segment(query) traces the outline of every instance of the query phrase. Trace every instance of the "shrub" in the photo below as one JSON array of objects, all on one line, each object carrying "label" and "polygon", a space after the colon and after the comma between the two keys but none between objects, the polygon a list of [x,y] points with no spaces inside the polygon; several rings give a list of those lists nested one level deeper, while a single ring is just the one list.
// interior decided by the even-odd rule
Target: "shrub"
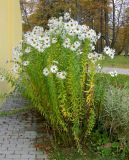
[{"label": "shrub", "polygon": [[113,86],[110,86],[105,94],[104,114],[105,127],[110,129],[110,135],[117,134],[118,138],[118,139],[123,137],[124,136],[127,141],[126,137],[127,138],[128,138],[129,124],[129,89],[127,88],[117,88]]},{"label": "shrub", "polygon": [[[41,27],[34,27],[33,31],[25,34],[23,42],[16,47],[13,51],[13,58],[14,62],[13,71],[19,75],[20,83],[16,83],[23,95],[29,98],[34,106],[35,106],[46,119],[50,124],[55,136],[55,138],[66,144],[74,144],[71,142],[75,141],[77,146],[80,150],[80,142],[85,140],[85,139],[91,132],[95,122],[94,101],[93,97],[94,95],[94,83],[96,67],[99,60],[102,60],[102,55],[95,52],[95,45],[100,36],[93,30],[84,25],[79,25],[78,22],[73,20],[67,12],[64,16],[65,17],[53,18],[48,21],[49,30],[45,30]],[[112,59],[114,55],[114,50],[110,49],[109,47],[105,47],[104,50]],[[13,84],[15,84],[13,80]]]}]

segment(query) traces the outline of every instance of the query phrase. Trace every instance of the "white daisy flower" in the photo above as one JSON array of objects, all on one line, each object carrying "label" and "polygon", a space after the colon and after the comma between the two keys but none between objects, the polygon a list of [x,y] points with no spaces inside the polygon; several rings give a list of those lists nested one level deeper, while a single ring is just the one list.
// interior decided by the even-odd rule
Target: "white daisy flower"
[{"label": "white daisy flower", "polygon": [[64,71],[59,72],[57,73],[57,77],[61,79],[66,79],[66,77],[67,73]]},{"label": "white daisy flower", "polygon": [[50,43],[50,37],[47,35],[43,37],[44,43]]},{"label": "white daisy flower", "polygon": [[17,73],[19,69],[19,65],[16,63],[15,63],[12,69],[13,72],[16,73]]},{"label": "white daisy flower", "polygon": [[80,47],[81,43],[79,41],[75,41],[74,44],[75,48],[78,49]]},{"label": "white daisy flower", "polygon": [[70,49],[73,51],[76,51],[78,49],[74,46],[76,45],[71,45]]},{"label": "white daisy flower", "polygon": [[57,43],[57,38],[52,38],[52,43]]},{"label": "white daisy flower", "polygon": [[86,36],[84,33],[82,33],[78,35],[78,39],[81,40],[85,40]]},{"label": "white daisy flower", "polygon": [[23,63],[23,66],[28,66],[29,65],[29,61],[23,61],[22,65]]},{"label": "white daisy flower", "polygon": [[118,74],[116,70],[110,72],[109,73],[112,77],[116,77]]},{"label": "white daisy flower", "polygon": [[88,56],[89,59],[92,59],[93,57],[93,53],[89,53]]},{"label": "white daisy flower", "polygon": [[25,53],[30,53],[31,52],[31,48],[29,47],[28,46],[25,50]]},{"label": "white daisy flower", "polygon": [[70,46],[70,39],[68,38],[66,38],[63,44],[64,47],[66,48],[70,48],[71,44]]},{"label": "white daisy flower", "polygon": [[43,71],[43,75],[48,76],[50,72],[49,72],[48,68],[44,68]]},{"label": "white daisy flower", "polygon": [[70,18],[70,13],[66,12],[64,15],[64,20],[69,20]]},{"label": "white daisy flower", "polygon": [[75,34],[76,33],[72,30],[70,30],[69,33],[70,36],[74,36]]},{"label": "white daisy flower", "polygon": [[5,79],[6,78],[2,75],[0,75],[0,82],[3,82]]},{"label": "white daisy flower", "polygon": [[63,19],[63,17],[61,15],[59,18],[59,21],[62,21]]},{"label": "white daisy flower", "polygon": [[50,67],[50,71],[53,73],[57,73],[58,69],[59,68],[55,65],[53,65]]},{"label": "white daisy flower", "polygon": [[46,48],[50,47],[50,43],[49,42],[45,42],[44,44],[44,48]]},{"label": "white daisy flower", "polygon": [[111,57],[113,59],[115,54],[115,50],[110,48],[111,47],[107,47],[107,45],[104,49],[104,53]]}]

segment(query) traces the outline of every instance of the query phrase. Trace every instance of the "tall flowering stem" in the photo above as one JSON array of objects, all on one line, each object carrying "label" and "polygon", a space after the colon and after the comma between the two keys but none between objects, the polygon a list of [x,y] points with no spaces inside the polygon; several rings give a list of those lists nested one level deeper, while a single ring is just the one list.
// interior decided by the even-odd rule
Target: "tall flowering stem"
[{"label": "tall flowering stem", "polygon": [[[76,21],[71,18],[69,13],[65,13],[64,17],[52,18],[48,21],[48,25],[49,29],[45,31],[43,27],[36,26],[31,32],[27,32],[24,36],[23,40],[18,46],[13,49],[13,61],[14,65],[12,69],[14,75],[18,75],[20,80],[19,87],[22,94],[31,100],[33,106],[40,111],[40,112],[50,124],[56,138],[56,140],[60,140],[60,142],[71,144],[75,143],[80,152],[81,147],[81,143],[82,137],[85,138],[90,134],[94,126],[95,121],[94,102],[93,96],[94,94],[94,81],[96,70],[97,65],[98,67],[98,62],[102,60],[103,56],[100,54],[96,53],[95,49],[96,41],[100,38],[100,34],[98,34],[92,29],[85,25],[81,25]],[[104,52],[112,58],[113,58],[115,52],[108,47],[104,47]],[[2,82],[5,77],[1,76],[0,78]]]}]

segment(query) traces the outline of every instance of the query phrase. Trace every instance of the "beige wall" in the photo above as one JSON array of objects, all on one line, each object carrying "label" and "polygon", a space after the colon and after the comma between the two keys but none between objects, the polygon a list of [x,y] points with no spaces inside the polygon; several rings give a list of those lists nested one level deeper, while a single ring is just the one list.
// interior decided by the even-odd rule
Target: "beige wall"
[{"label": "beige wall", "polygon": [[[5,66],[5,62],[8,60],[11,60],[12,56],[12,49],[22,38],[22,29],[20,7],[19,0],[0,0],[0,67],[2,66],[6,67],[8,65],[6,64]],[[1,82],[0,83],[0,91],[6,90],[7,87],[6,87],[5,83]]]}]

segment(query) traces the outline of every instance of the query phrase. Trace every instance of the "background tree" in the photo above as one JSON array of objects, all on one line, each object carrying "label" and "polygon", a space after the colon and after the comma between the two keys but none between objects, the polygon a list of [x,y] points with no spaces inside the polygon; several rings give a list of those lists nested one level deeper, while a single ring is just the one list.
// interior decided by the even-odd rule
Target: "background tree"
[{"label": "background tree", "polygon": [[101,53],[105,44],[110,47],[115,48],[118,54],[119,54],[126,51],[126,55],[127,54],[128,44],[128,40],[126,40],[128,36],[128,26],[127,22],[129,21],[128,14],[129,16],[129,12],[128,10],[129,4],[128,0],[116,0],[118,1],[112,0],[27,0],[21,0],[21,7],[23,18],[23,29],[24,31],[31,30],[35,25],[42,26],[47,29],[47,22],[49,18],[54,17],[62,16],[65,12],[71,12],[73,18],[75,19],[81,24],[83,23],[87,25],[91,28],[95,29],[97,33],[101,33],[102,35],[96,47],[96,51]]}]

